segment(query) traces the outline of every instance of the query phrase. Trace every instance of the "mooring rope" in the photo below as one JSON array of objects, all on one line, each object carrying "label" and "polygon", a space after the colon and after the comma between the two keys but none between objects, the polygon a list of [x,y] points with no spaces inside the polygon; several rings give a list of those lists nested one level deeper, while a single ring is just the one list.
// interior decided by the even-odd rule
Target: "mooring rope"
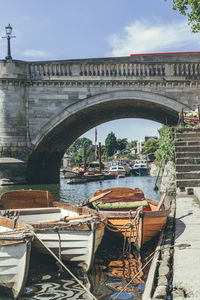
[{"label": "mooring rope", "polygon": [[140,270],[134,275],[131,279],[124,287],[113,299],[114,300],[115,300],[120,296],[122,292],[124,292],[126,288],[130,285],[133,280],[139,275],[141,271],[143,271],[144,268],[150,263],[153,258],[153,255]]},{"label": "mooring rope", "polygon": [[[129,222],[125,223],[125,224],[118,228],[116,228],[116,225],[109,224],[103,221],[102,222],[108,229],[109,230],[113,232],[120,232],[124,231],[124,237],[123,250],[123,254],[132,252],[131,251],[131,243],[136,244],[138,240],[139,224],[140,219],[142,210],[142,206],[138,207],[135,213],[134,218],[132,218],[132,211],[128,212],[130,213],[129,218]],[[135,229],[135,237],[134,234],[134,227]],[[128,237],[128,233],[129,231],[129,235]]]},{"label": "mooring rope", "polygon": [[156,252],[159,252],[166,249],[172,249],[177,247],[181,249],[182,248],[188,247],[191,245],[189,244],[179,244],[175,245],[161,245],[157,247],[157,249],[150,253],[147,258],[144,259],[147,261],[143,266],[131,279],[123,288],[113,299],[114,300],[116,300],[121,294],[121,293],[125,291],[125,290],[132,282],[144,269],[153,259]]}]

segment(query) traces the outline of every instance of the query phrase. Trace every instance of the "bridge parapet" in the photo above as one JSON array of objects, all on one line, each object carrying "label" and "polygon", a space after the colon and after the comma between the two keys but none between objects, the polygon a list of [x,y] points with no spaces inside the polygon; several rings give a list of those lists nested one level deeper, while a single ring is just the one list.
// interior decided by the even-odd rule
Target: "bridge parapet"
[{"label": "bridge parapet", "polygon": [[125,77],[129,79],[136,79],[140,78],[143,80],[155,79],[155,77],[165,77],[169,79],[175,77],[183,77],[182,79],[200,79],[200,56],[192,56],[193,59],[184,56],[182,59],[178,58],[170,61],[168,57],[164,57],[156,60],[155,56],[153,56],[149,59],[140,59],[133,57],[94,59],[89,59],[61,61],[33,62],[29,63],[29,75],[31,80],[44,79],[58,79],[56,78],[65,79],[77,79],[79,76],[81,80],[96,79],[121,79]]}]

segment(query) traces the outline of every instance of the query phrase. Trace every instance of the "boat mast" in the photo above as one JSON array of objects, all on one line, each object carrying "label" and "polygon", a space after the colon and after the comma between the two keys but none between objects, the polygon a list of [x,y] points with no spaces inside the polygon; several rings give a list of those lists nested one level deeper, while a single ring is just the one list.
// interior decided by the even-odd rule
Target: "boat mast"
[{"label": "boat mast", "polygon": [[97,128],[95,128],[95,162],[97,159]]},{"label": "boat mast", "polygon": [[99,141],[99,171],[101,174],[101,144]]},{"label": "boat mast", "polygon": [[87,164],[86,159],[86,144],[84,144],[84,172],[86,172],[86,162]]}]

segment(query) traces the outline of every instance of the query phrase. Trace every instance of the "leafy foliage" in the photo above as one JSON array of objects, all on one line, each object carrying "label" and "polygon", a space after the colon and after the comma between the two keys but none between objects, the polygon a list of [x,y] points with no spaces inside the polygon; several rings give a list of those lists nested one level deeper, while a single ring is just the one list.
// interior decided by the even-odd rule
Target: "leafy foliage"
[{"label": "leafy foliage", "polygon": [[159,141],[157,140],[147,140],[144,145],[144,148],[143,153],[146,157],[147,155],[151,161],[155,160],[155,152],[158,150],[159,146]]},{"label": "leafy foliage", "polygon": [[189,24],[190,24],[193,32],[199,32],[200,30],[200,0],[173,0],[173,8],[174,10],[178,10],[182,15],[187,16]]},{"label": "leafy foliage", "polygon": [[115,152],[117,149],[117,140],[115,134],[112,132],[108,134],[105,140],[105,151],[107,155],[108,156],[112,156]]},{"label": "leafy foliage", "polygon": [[132,141],[128,143],[126,148],[130,150],[136,146],[137,144],[137,140],[132,140]]},{"label": "leafy foliage", "polygon": [[123,138],[123,139],[118,138],[117,141],[117,150],[121,150],[120,151],[126,148],[126,147],[128,143],[127,138]]},{"label": "leafy foliage", "polygon": [[90,139],[84,137],[78,139],[67,149],[66,153],[72,155],[71,164],[73,166],[75,166],[84,163],[84,145],[86,148],[86,153],[87,161],[91,161],[94,160],[95,156],[95,147]]},{"label": "leafy foliage", "polygon": [[81,149],[85,147],[84,146],[85,144],[86,148],[92,145],[92,141],[90,139],[83,137],[84,138],[79,138],[67,149],[66,153],[68,154],[72,154],[72,155],[76,153]]},{"label": "leafy foliage", "polygon": [[157,151],[156,152],[156,161],[161,162],[165,162],[170,161],[175,162],[175,148],[173,140],[173,135],[171,130],[168,126],[164,125],[159,131],[159,135],[160,135],[158,142],[159,147]]}]

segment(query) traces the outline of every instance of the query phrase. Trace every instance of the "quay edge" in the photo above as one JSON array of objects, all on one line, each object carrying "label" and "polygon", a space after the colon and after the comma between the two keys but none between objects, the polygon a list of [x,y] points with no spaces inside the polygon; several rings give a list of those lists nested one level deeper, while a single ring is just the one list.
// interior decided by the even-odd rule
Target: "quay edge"
[{"label": "quay edge", "polygon": [[200,188],[194,188],[194,194],[189,196],[186,192],[173,196],[168,196],[166,200],[171,205],[171,213],[165,228],[160,237],[150,269],[142,299],[143,300],[151,300],[166,299],[181,300],[186,299],[195,300],[200,300],[200,282],[199,278],[200,270],[200,260],[199,256],[200,250],[200,238],[199,234],[200,226]]}]

